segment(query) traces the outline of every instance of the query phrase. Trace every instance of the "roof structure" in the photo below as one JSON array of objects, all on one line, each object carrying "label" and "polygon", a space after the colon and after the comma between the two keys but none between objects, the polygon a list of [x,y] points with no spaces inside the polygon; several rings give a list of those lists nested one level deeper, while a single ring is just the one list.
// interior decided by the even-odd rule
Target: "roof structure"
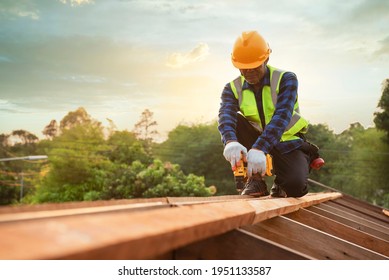
[{"label": "roof structure", "polygon": [[157,259],[180,260],[262,259],[275,260],[325,259],[342,260],[346,259],[379,260],[389,259],[389,218],[383,209],[338,192],[310,193],[302,198],[253,198],[249,196],[224,196],[203,198],[197,197],[174,197],[51,204],[5,207],[0,207],[0,259],[74,259]]}]

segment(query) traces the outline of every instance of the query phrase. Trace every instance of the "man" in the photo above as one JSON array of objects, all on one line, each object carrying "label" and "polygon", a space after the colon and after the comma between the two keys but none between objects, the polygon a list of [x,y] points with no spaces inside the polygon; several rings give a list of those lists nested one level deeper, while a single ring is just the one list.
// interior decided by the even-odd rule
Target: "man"
[{"label": "man", "polygon": [[294,73],[277,69],[268,65],[271,49],[262,36],[255,31],[244,32],[236,39],[231,57],[232,63],[239,70],[241,75],[236,79],[225,86],[221,96],[221,103],[219,111],[219,129],[225,146],[223,154],[234,170],[239,166],[241,157],[247,164],[247,180],[241,195],[264,196],[269,195],[264,178],[266,170],[266,154],[271,155],[275,178],[269,194],[273,197],[301,197],[308,193],[307,183],[312,157],[304,137],[308,127],[308,122],[300,115],[297,95],[298,81]]}]

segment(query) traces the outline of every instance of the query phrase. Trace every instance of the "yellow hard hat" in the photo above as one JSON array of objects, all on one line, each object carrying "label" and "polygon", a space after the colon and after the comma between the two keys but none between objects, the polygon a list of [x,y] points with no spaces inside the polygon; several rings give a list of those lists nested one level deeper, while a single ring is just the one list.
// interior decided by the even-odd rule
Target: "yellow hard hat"
[{"label": "yellow hard hat", "polygon": [[238,37],[234,44],[233,51],[231,57],[232,62],[235,67],[239,69],[250,69],[255,68],[259,66],[266,61],[270,54],[271,50],[269,46],[265,40],[258,32],[254,31],[247,31],[242,33],[242,35]]}]

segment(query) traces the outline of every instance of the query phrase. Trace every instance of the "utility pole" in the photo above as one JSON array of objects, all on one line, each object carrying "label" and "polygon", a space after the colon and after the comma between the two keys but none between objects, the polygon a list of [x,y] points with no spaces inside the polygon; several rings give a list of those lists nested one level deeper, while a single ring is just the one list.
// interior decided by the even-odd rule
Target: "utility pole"
[{"label": "utility pole", "polygon": [[[43,160],[48,159],[48,156],[46,155],[33,155],[29,156],[19,157],[8,158],[4,158],[0,159],[0,162],[10,161],[23,160],[31,161],[38,160]],[[24,189],[24,177],[23,170],[21,171],[20,190],[20,201],[22,200],[24,193],[23,195]]]}]

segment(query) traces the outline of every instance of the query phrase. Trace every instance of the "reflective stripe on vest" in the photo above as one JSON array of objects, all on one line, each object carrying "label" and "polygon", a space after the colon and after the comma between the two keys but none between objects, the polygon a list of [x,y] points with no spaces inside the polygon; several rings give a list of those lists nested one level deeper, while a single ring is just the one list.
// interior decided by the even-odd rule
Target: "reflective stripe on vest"
[{"label": "reflective stripe on vest", "polygon": [[[242,90],[244,80],[244,76],[240,76],[230,83],[232,91],[239,102],[239,106],[242,113],[259,131],[263,130],[261,124],[254,94],[250,89]],[[262,101],[264,109],[265,119],[265,124],[269,123],[274,113],[277,102],[280,81],[285,71],[274,68],[268,65],[271,77],[270,86],[264,86],[262,90]],[[297,99],[296,101],[292,117],[281,138],[281,141],[287,141],[299,138],[294,135],[299,132],[305,133],[309,123],[299,114],[299,107]],[[249,104],[254,106],[246,106]],[[252,107],[255,106],[255,109]]]}]

